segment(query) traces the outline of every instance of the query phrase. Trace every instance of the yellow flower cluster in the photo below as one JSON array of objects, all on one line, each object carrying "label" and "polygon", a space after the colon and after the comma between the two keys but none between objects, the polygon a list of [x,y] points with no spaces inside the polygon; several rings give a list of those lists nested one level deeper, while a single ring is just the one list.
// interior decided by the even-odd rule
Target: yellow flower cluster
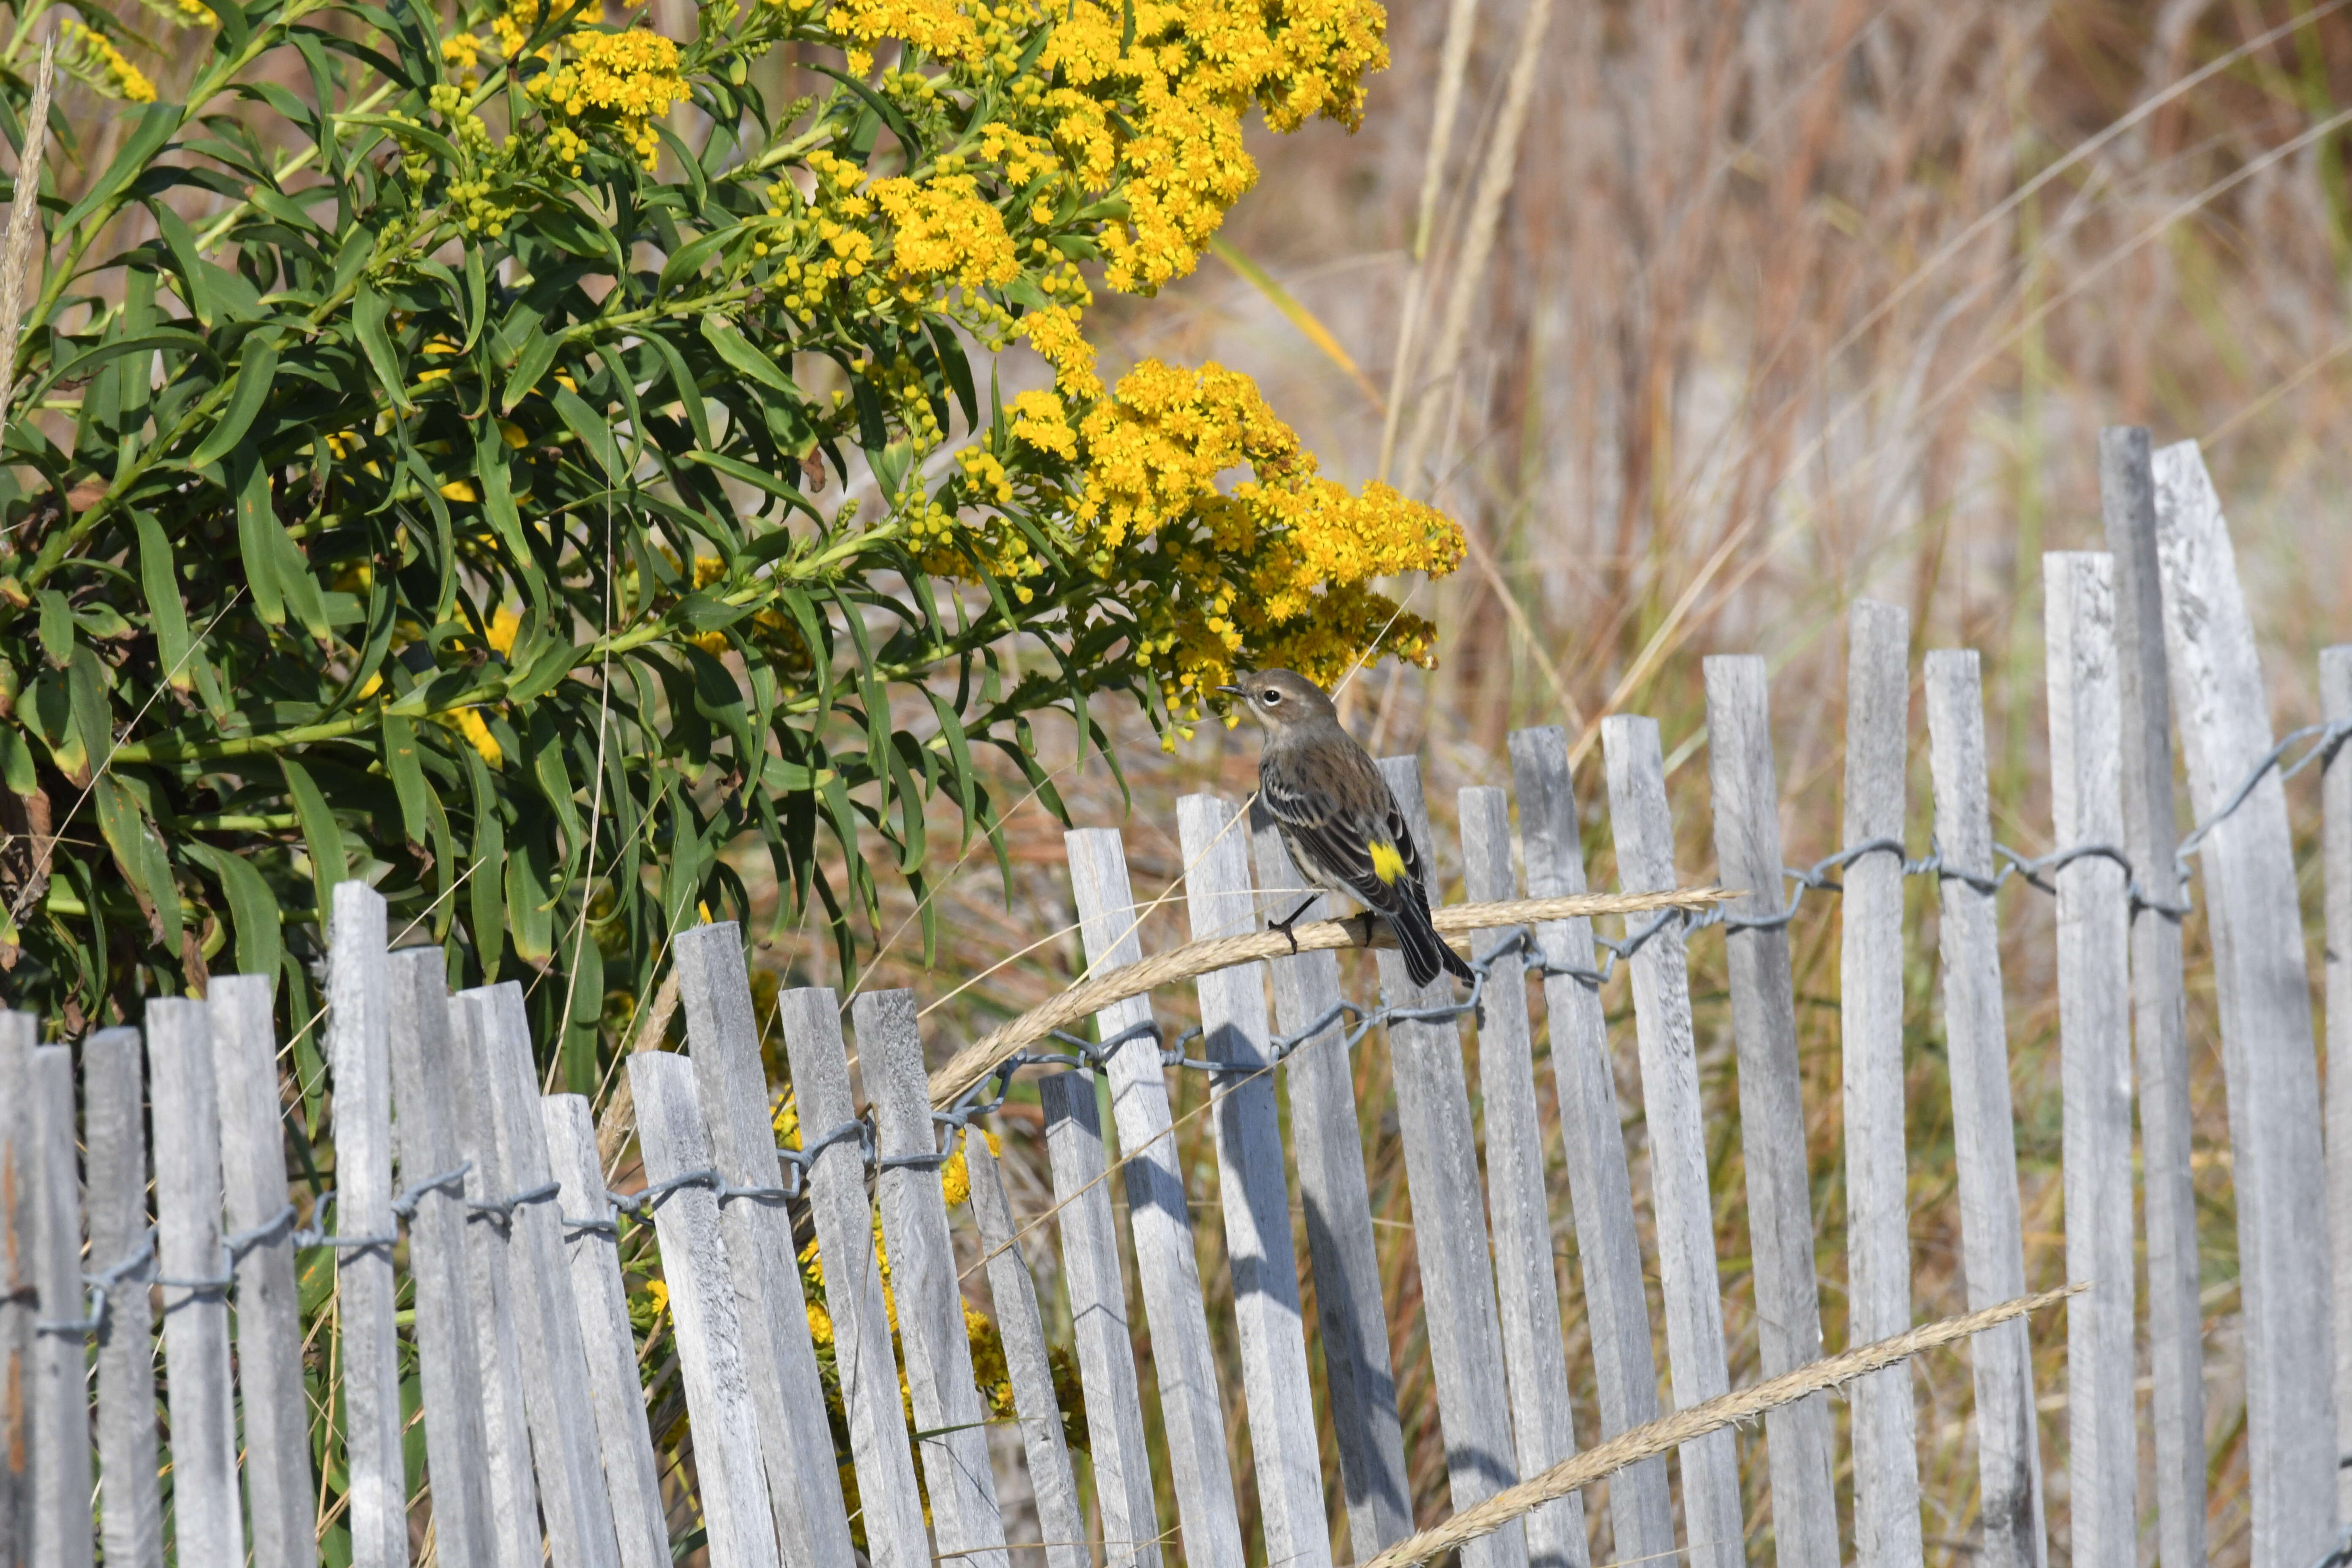
[{"label": "yellow flower cluster", "polygon": [[977,181],[969,174],[944,174],[921,183],[903,177],[882,180],[872,186],[872,199],[894,226],[892,274],[901,281],[901,298],[911,306],[930,300],[933,287],[961,287],[969,292],[1011,283],[1019,273],[1018,258],[999,209],[977,193]]},{"label": "yellow flower cluster", "polygon": [[680,55],[676,42],[640,27],[622,31],[581,33],[566,40],[572,58],[533,81],[530,91],[551,113],[577,119],[589,114],[608,115],[649,171],[656,164],[659,144],[652,124],[690,96],[690,87],[679,73]]},{"label": "yellow flower cluster", "polygon": [[1088,468],[1076,514],[1111,549],[1151,533],[1167,521],[1190,515],[1216,492],[1216,475],[1245,462],[1263,471],[1288,464],[1298,455],[1296,437],[1265,404],[1251,378],[1212,363],[1196,372],[1147,359],[1122,378],[1114,397],[1097,404],[1082,423]]},{"label": "yellow flower cluster", "polygon": [[69,16],[60,20],[58,64],[69,73],[108,96],[139,103],[153,102],[158,95],[152,82],[130,61],[110,39]]},{"label": "yellow flower cluster", "polygon": [[[1246,648],[1253,663],[1286,666],[1327,683],[1369,648],[1426,663],[1434,629],[1367,586],[1374,577],[1416,572],[1443,576],[1458,566],[1465,546],[1459,528],[1442,514],[1376,483],[1359,496],[1326,478],[1247,377],[1213,363],[1194,372],[1146,360],[1122,379],[1114,396],[1094,406],[1080,426],[1086,479],[1073,511],[1093,532],[1095,569],[1117,581],[1151,583],[1159,594],[1131,598],[1144,628],[1139,652],[1150,662],[1164,700],[1180,721],[1197,717],[1205,694],[1229,680]],[[1243,465],[1255,476],[1222,496],[1215,476]]]},{"label": "yellow flower cluster", "polygon": [[[1041,75],[1058,73],[1067,85],[1044,95],[1045,107],[1055,119],[1055,138],[1089,190],[1122,186],[1129,208],[1125,225],[1109,225],[1103,236],[1111,287],[1146,294],[1191,271],[1227,208],[1255,184],[1256,167],[1243,145],[1242,117],[1254,100],[1278,131],[1290,131],[1317,114],[1353,126],[1360,119],[1363,75],[1386,65],[1383,13],[1371,0],[1289,0],[1277,7],[1252,0],[1073,0],[1038,61]],[[1125,99],[1138,107],[1130,126],[1113,118],[1111,105]]]}]

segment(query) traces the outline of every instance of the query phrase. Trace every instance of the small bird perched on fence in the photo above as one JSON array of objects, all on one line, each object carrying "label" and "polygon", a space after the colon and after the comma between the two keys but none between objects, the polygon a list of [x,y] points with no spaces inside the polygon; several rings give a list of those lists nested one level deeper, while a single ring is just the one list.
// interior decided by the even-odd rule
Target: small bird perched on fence
[{"label": "small bird perched on fence", "polygon": [[[1339,722],[1335,708],[1324,690],[1293,671],[1278,669],[1251,674],[1244,683],[1216,689],[1241,700],[1265,732],[1259,770],[1260,795],[1298,869],[1316,886],[1355,900],[1386,918],[1400,943],[1412,984],[1426,986],[1444,971],[1467,981],[1474,977],[1468,964],[1441,940],[1433,925],[1423,869],[1402,810],[1370,755]],[[1312,896],[1271,928],[1290,936],[1290,929],[1313,903]]]}]

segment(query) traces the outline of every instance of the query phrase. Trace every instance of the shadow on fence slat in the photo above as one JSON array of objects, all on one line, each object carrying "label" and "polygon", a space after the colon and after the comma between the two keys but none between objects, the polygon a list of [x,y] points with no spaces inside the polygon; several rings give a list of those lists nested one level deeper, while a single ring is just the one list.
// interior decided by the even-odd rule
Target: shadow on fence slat
[{"label": "shadow on fence slat", "polygon": [[[40,1045],[37,1020],[0,1019],[0,1562],[162,1563],[152,1308],[160,1306],[169,1417],[170,1531],[182,1563],[317,1563],[320,1531],[351,1529],[352,1562],[405,1564],[416,1505],[402,1454],[399,1274],[409,1279],[436,1560],[454,1568],[655,1568],[698,1545],[714,1568],[1156,1568],[1173,1552],[1206,1568],[1365,1563],[1412,1533],[1392,1364],[1348,1047],[1387,1026],[1439,1425],[1458,1547],[1471,1568],[1583,1568],[1597,1516],[1574,1489],[1597,1479],[1617,1560],[1677,1550],[1675,1499],[1661,1445],[1680,1444],[1682,1550],[1710,1564],[1746,1562],[1738,1450],[1724,1421],[1761,1414],[1778,1559],[1801,1568],[1842,1560],[1830,1405],[1817,1391],[1856,1374],[1855,1552],[1875,1565],[1922,1556],[1912,1373],[1893,1358],[1969,1331],[1985,1568],[2043,1568],[2048,1553],[2031,1344],[2022,1318],[1912,1328],[1902,1038],[1905,878],[1937,878],[1958,1201],[1971,1309],[2021,1310],[2026,1287],[1995,891],[2011,874],[2056,897],[2067,1272],[2070,1545],[2076,1562],[2123,1565],[2140,1554],[2133,1341],[2132,1047],[2137,1045],[2158,1463],[2154,1534],[2166,1568],[2202,1559],[2202,1404],[2179,925],[2188,892],[2171,836],[2167,690],[2178,700],[2221,997],[2238,1205],[2256,1568],[2307,1568],[2352,1502],[2352,1069],[2330,1079],[2324,1146],[2295,871],[2281,778],[2326,761],[2323,789],[2328,1047],[2352,1058],[2352,647],[2321,657],[2329,725],[2291,767],[2274,746],[2250,626],[2219,507],[2195,448],[2110,431],[2101,444],[2109,540],[2120,553],[2045,558],[2055,842],[2027,861],[1990,832],[1980,688],[1973,653],[1931,651],[1925,696],[1933,786],[1931,851],[1903,855],[1909,739],[1907,617],[1861,601],[1852,618],[1845,850],[1807,871],[1786,871],[1762,661],[1706,662],[1721,881],[1748,891],[1701,912],[1633,916],[1621,942],[1569,919],[1530,931],[1481,922],[1559,912],[1511,906],[1510,800],[1502,790],[1462,792],[1466,910],[1479,1005],[1484,1177],[1452,984],[1415,990],[1393,950],[1378,953],[1385,1007],[1338,1011],[1340,969],[1329,950],[1161,954],[1134,982],[1196,984],[1203,1045],[1166,1049],[1149,994],[1116,1002],[1039,1086],[1066,1291],[1090,1435],[1087,1466],[1074,1465],[1056,1404],[1046,1321],[1025,1257],[1049,1246],[972,1133],[1002,1081],[935,1106],[908,992],[857,996],[853,1019],[872,1104],[858,1111],[839,1006],[832,992],[788,990],[779,1002],[803,1146],[780,1152],[740,931],[713,924],[677,936],[688,1058],[652,1050],[627,1060],[646,1187],[608,1192],[588,1100],[540,1094],[518,988],[450,994],[437,948],[386,952],[383,900],[355,880],[333,890],[329,1053],[339,1192],[297,1230],[278,1120],[268,981],[224,976],[206,1002],[158,998],[142,1022],[157,1215],[147,1223],[140,1032],[100,1029],[77,1045]],[[1843,891],[1847,1261],[1854,1342],[1883,1341],[1839,1370],[1823,1361],[1787,925],[1806,889]],[[1708,1405],[1728,1384],[1685,942],[1721,923],[1729,963],[1765,1389]],[[1265,822],[1211,795],[1179,804],[1196,945],[1288,911],[1299,878]],[[1525,984],[1540,980],[1606,1464],[1580,1465]],[[1042,1542],[1009,1542],[964,1321],[956,1228],[971,1225],[1003,1349]],[[1675,887],[1673,834],[1655,724],[1627,715],[1601,726],[1616,852],[1627,892]],[[1597,950],[1628,960],[1674,1412],[1659,1416],[1654,1339]],[[1566,738],[1557,728],[1509,738],[1531,898],[1580,894],[1586,884]],[[343,1500],[317,1519],[298,1257],[331,1247]],[[685,1426],[653,1431],[621,1272],[617,1209],[650,1222],[666,1284]],[[1120,836],[1079,830],[1066,838],[1087,962],[1097,975],[1146,962]],[[1168,1071],[1206,1069],[1230,1277],[1202,1279]],[[1238,1374],[1265,1528],[1244,1540],[1219,1384]],[[845,1508],[817,1346],[839,1368],[857,1488]],[[1409,758],[1382,763],[1430,867],[1441,860]],[[1110,1180],[1124,1181],[1146,1323],[1130,1321]],[[1318,1307],[1311,1354],[1286,1167],[1295,1160]],[[793,1216],[803,1197],[814,1220],[823,1310],[804,1296]],[[972,1183],[969,1217],[944,1202],[941,1164],[960,1149]],[[1148,1340],[1163,1442],[1147,1437],[1137,1346]],[[1234,1312],[1240,1364],[1221,1369],[1208,1313]],[[1321,1423],[1339,1456],[1334,1500],[1320,1464]],[[2328,1201],[2332,1245],[2312,1246],[2312,1216]],[[1155,1475],[1171,1482],[1176,1518],[1157,1516]]]}]

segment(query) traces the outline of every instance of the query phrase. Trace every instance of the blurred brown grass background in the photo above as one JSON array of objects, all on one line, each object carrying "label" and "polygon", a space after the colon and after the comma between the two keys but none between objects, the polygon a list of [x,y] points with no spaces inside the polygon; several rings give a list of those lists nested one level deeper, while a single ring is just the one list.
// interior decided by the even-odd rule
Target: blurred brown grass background
[{"label": "blurred brown grass background", "polygon": [[[1412,596],[1443,628],[1437,669],[1368,668],[1344,695],[1346,716],[1377,752],[1419,751],[1444,839],[1458,785],[1507,783],[1507,731],[1548,722],[1588,738],[1604,713],[1647,712],[1662,722],[1686,881],[1714,876],[1700,656],[1757,651],[1771,661],[1788,852],[1808,861],[1839,842],[1845,606],[1863,595],[1909,607],[1915,645],[1984,650],[1996,837],[2027,852],[2049,848],[2039,578],[2043,550],[2100,547],[2095,435],[2115,422],[2202,441],[2230,512],[2282,729],[2314,718],[2315,650],[2352,636],[2352,530],[2346,526],[2352,273],[2352,11],[2340,0],[1941,0],[1422,2],[1391,8],[1392,68],[1374,83],[1365,129],[1260,138],[1261,184],[1230,216],[1223,238],[1329,335],[1331,353],[1243,271],[1216,259],[1156,300],[1105,303],[1108,368],[1146,354],[1247,369],[1337,477],[1391,479],[1460,517],[1474,544],[1462,572]],[[1080,969],[1056,824],[1032,802],[1013,817],[1012,908],[984,846],[940,884],[942,950],[926,965],[901,889],[876,934],[893,941],[866,984],[916,986],[940,1056],[1065,984]],[[2248,1539],[2231,1176],[2209,963],[2191,919],[2190,1004],[2207,1323],[2210,1537],[2216,1563],[2245,1562]],[[2030,1283],[2058,1284],[2063,1268],[2055,1009],[2048,902],[2020,888],[2002,896]],[[1914,883],[1907,994],[1915,1306],[1921,1320],[1963,1309],[1931,891]],[[1118,730],[1129,801],[1097,757],[1057,778],[1079,824],[1123,826],[1139,897],[1181,890],[1173,799],[1203,788],[1240,800],[1254,786],[1255,741],[1209,725],[1168,758],[1131,716]],[[1357,1073],[1420,1518],[1447,1508],[1389,1079],[1378,1037],[1360,1047]],[[1836,913],[1809,902],[1793,940],[1828,1342],[1845,1342]],[[1712,932],[1692,943],[1734,1384],[1759,1375],[1722,944]],[[1978,1524],[1966,1354],[1930,1356],[1916,1371],[1930,1561],[1968,1562]],[[2053,1561],[2068,1558],[2062,1333],[2057,1319],[2036,1325]],[[1234,1352],[1209,1132],[1200,1118],[1181,1129],[1215,1330]],[[1597,1423],[1564,1181],[1553,1182],[1580,1441]],[[1016,1208],[1050,1207],[1032,1094],[1004,1113]],[[1638,1207],[1649,1192],[1623,981],[1609,990]],[[1596,753],[1579,766],[1594,886],[1613,881]],[[768,955],[796,981],[835,982],[832,952],[813,929]],[[1754,1554],[1769,1550],[1760,1432],[1741,1436]],[[1448,24],[1469,12],[1455,113],[1439,121]],[[1910,842],[1927,840],[1924,724],[1916,707]],[[2315,922],[2316,808],[2307,783],[2294,796]],[[1244,1508],[1255,1513],[1237,1378],[1224,1386]],[[1047,1302],[1060,1301],[1049,1226],[1028,1237]],[[1500,161],[1490,245],[1476,237],[1481,171]],[[1146,924],[1147,951],[1188,934],[1173,900]],[[1525,59],[1523,126],[1512,140],[1512,68]],[[1446,363],[1444,316],[1459,296],[1460,355]],[[2143,1480],[2143,1557],[2153,1556],[2154,1498]],[[1607,1560],[1607,1510],[1590,1507],[1597,1562]],[[1345,973],[1349,995],[1373,997],[1370,964]],[[1444,847],[1438,875],[1459,898],[1459,855]],[[1433,181],[1425,252],[1415,260],[1425,179]],[[1180,1120],[1205,1089],[1178,1074]]]}]

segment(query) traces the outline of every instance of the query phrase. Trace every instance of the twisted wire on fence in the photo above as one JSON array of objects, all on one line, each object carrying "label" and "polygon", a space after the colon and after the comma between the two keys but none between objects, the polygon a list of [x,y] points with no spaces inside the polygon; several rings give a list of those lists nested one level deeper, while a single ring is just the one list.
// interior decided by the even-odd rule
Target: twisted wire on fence
[{"label": "twisted wire on fence", "polygon": [[[1996,842],[1992,872],[1949,865],[1933,838],[1927,857],[1911,858],[1898,838],[1874,838],[1782,875],[1793,887],[1782,909],[1767,916],[1734,914],[1727,901],[1741,895],[1713,889],[1514,900],[1448,907],[1433,914],[1441,933],[1521,927],[1472,963],[1470,994],[1458,1002],[1365,1008],[1342,999],[1302,1028],[1271,1038],[1262,1058],[1230,1062],[1190,1058],[1183,1051],[1202,1031],[1192,1027],[1160,1053],[1163,1067],[1227,1077],[1270,1072],[1302,1047],[1346,1019],[1340,1048],[1349,1050],[1371,1030],[1395,1022],[1444,1021],[1477,1013],[1496,965],[1510,958],[1545,976],[1564,975],[1598,989],[1650,942],[1679,921],[1684,936],[1717,925],[1728,932],[1786,929],[1809,891],[1843,892],[1832,874],[1871,854],[1900,857],[1904,875],[1958,879],[1990,896],[2013,877],[2047,894],[2058,891],[2049,878],[2083,858],[2107,858],[2124,869],[2131,907],[2178,920],[2189,912],[2189,858],[2274,768],[2287,780],[2316,762],[2327,767],[2352,736],[2352,719],[2306,726],[2290,732],[2251,769],[2221,807],[2179,841],[2174,866],[2185,900],[2176,906],[2149,898],[2125,852],[2110,843],[2084,843],[2031,858]],[[1003,1106],[1015,1073],[1030,1067],[1102,1069],[1116,1052],[1143,1037],[1164,1041],[1163,1026],[1150,1019],[1101,1041],[1087,1041],[1065,1027],[1116,1002],[1223,968],[1291,952],[1392,944],[1375,917],[1364,914],[1294,929],[1204,940],[1086,980],[975,1042],[933,1077],[934,1121],[948,1131],[932,1154],[880,1156],[870,1111],[778,1153],[786,1179],[782,1184],[738,1186],[709,1168],[688,1172],[629,1194],[604,1192],[604,1215],[562,1216],[565,1228],[617,1234],[617,1214],[645,1216],[677,1190],[708,1188],[719,1201],[786,1202],[800,1195],[814,1160],[832,1147],[855,1141],[866,1169],[938,1169],[952,1157],[971,1120]],[[236,1262],[254,1247],[289,1237],[297,1248],[362,1249],[394,1245],[399,1231],[345,1237],[322,1228],[336,1194],[331,1188],[317,1196],[311,1226],[297,1228],[293,1202],[260,1225],[222,1237],[222,1272],[207,1279],[133,1278],[153,1265],[155,1227],[125,1258],[83,1278],[90,1303],[83,1319],[37,1321],[37,1333],[89,1337],[100,1331],[111,1294],[134,1282],[213,1294],[232,1289]],[[1532,925],[1610,913],[1650,918],[1618,939],[1592,936],[1602,955],[1597,968],[1557,963],[1532,952]],[[505,1225],[521,1206],[555,1200],[561,1188],[553,1182],[502,1197],[464,1200],[468,1218]],[[460,1191],[472,1161],[408,1185],[390,1204],[397,1226],[432,1191]],[[1024,1047],[1049,1038],[1068,1049],[1035,1052]]]}]

